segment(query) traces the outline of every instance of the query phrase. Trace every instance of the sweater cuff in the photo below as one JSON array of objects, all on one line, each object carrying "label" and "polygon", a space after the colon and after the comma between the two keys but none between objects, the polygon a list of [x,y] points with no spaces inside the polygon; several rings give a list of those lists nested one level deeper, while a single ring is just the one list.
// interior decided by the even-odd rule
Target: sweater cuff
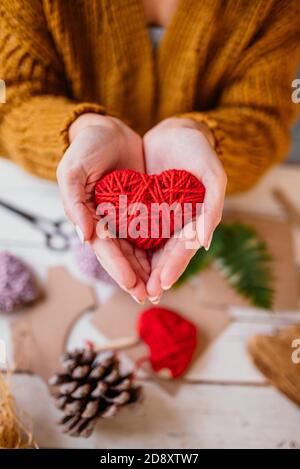
[{"label": "sweater cuff", "polygon": [[220,127],[218,122],[214,119],[204,113],[198,112],[188,112],[190,113],[185,113],[175,116],[182,118],[191,119],[198,123],[203,123],[207,125],[213,137],[214,141],[214,149],[218,155],[218,156],[222,156],[223,152],[222,149],[222,145],[226,137],[224,133]]},{"label": "sweater cuff", "polygon": [[70,144],[69,137],[69,129],[75,120],[83,114],[88,113],[93,113],[102,115],[106,115],[105,109],[103,106],[93,103],[80,103],[74,107],[64,123],[61,131],[60,132],[60,136],[62,140],[64,148],[64,152]]}]

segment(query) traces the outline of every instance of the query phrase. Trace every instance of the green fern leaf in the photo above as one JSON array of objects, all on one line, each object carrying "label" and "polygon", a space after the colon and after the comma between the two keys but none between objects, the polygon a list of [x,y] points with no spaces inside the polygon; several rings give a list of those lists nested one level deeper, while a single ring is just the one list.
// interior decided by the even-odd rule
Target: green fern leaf
[{"label": "green fern leaf", "polygon": [[214,261],[217,264],[223,274],[234,288],[242,295],[249,299],[254,305],[262,308],[269,309],[272,307],[274,293],[272,288],[273,280],[271,268],[271,257],[268,252],[266,244],[260,239],[255,230],[237,222],[222,224],[216,229],[210,249],[208,252],[203,249],[198,250],[190,262],[186,270],[179,279],[175,286],[178,286],[185,282],[188,278],[200,272]]}]

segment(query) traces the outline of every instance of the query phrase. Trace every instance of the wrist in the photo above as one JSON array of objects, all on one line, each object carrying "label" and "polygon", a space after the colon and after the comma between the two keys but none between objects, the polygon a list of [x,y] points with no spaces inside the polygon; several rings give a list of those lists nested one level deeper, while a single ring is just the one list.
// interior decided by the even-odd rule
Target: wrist
[{"label": "wrist", "polygon": [[105,128],[111,130],[115,129],[118,130],[123,123],[118,119],[107,115],[102,115],[94,113],[86,113],[79,116],[71,125],[69,129],[69,140],[71,144],[72,142],[81,131],[89,127],[97,127]]},{"label": "wrist", "polygon": [[208,125],[204,122],[201,122],[193,121],[195,124],[198,130],[205,136],[212,148],[215,148],[215,138],[211,130]]},{"label": "wrist", "polygon": [[165,126],[173,128],[178,128],[178,126],[182,128],[188,128],[196,130],[200,132],[206,139],[212,148],[215,148],[215,138],[213,134],[208,125],[204,122],[196,120],[190,117],[172,117],[166,119],[159,124],[161,127],[165,127]]},{"label": "wrist", "polygon": [[208,125],[203,121],[198,121],[191,118],[180,118],[184,127],[192,128],[199,131],[206,138],[210,145],[214,148],[215,146],[215,139],[213,134]]}]

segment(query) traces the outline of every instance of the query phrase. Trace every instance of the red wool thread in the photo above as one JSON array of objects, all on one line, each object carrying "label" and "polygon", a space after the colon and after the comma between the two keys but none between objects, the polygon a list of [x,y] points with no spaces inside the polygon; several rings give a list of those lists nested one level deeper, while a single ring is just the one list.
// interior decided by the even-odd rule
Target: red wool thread
[{"label": "red wool thread", "polygon": [[[150,175],[131,170],[126,169],[112,171],[97,182],[95,188],[95,203],[97,207],[101,204],[112,204],[115,209],[116,220],[111,219],[117,237],[124,237],[128,239],[134,244],[144,249],[152,249],[160,247],[177,231],[177,227],[181,227],[187,222],[193,219],[196,214],[197,204],[203,203],[205,194],[205,187],[195,176],[184,170],[173,169],[165,171],[158,175],[154,174]],[[127,196],[127,208],[131,207],[131,212],[125,211],[120,206],[120,195]],[[166,208],[158,209],[158,204],[166,204],[170,205],[177,204],[174,211],[166,212]],[[105,211],[104,215],[110,220],[110,214]],[[133,237],[132,226],[136,228],[136,233]],[[143,203],[146,210],[140,208]],[[186,204],[190,204],[188,210]]]},{"label": "red wool thread", "polygon": [[177,313],[162,307],[152,307],[142,312],[138,320],[137,326],[139,338],[149,346],[151,366],[155,372],[165,369],[169,370],[173,378],[177,378],[184,374],[192,360],[197,344],[197,327],[191,322]]}]

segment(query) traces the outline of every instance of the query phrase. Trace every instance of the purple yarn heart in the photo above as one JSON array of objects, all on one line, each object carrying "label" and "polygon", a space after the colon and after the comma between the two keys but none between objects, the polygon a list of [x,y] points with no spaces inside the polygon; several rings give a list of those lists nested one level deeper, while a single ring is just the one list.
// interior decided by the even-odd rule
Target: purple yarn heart
[{"label": "purple yarn heart", "polygon": [[36,282],[29,268],[17,257],[7,252],[0,252],[0,311],[7,313],[11,312],[18,308],[34,301],[39,297],[40,292]]},{"label": "purple yarn heart", "polygon": [[92,279],[100,280],[108,284],[116,286],[117,285],[108,273],[104,270],[99,262],[96,257],[92,248],[87,244],[82,244],[76,237],[72,242],[72,249],[78,267],[81,273]]}]

